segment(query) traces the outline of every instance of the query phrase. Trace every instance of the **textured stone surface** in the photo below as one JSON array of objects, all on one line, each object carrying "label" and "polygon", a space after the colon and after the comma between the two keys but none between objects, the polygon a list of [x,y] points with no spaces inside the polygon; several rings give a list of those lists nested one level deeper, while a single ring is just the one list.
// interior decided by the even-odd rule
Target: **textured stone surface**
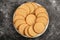
[{"label": "textured stone surface", "polygon": [[[58,0],[0,0],[0,40],[60,40],[60,1]],[[42,36],[35,38],[31,39],[23,37],[16,32],[12,23],[12,19],[15,9],[20,5],[25,2],[30,2],[28,1],[33,1],[38,3],[42,5],[47,9],[49,16],[49,21],[50,19],[49,25],[47,30]]]}]

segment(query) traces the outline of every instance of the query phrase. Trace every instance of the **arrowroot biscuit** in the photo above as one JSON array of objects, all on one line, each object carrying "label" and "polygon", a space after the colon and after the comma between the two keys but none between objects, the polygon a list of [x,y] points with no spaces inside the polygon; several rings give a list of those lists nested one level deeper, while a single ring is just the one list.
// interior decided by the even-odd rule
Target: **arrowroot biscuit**
[{"label": "arrowroot biscuit", "polygon": [[47,12],[45,8],[43,7],[39,7],[35,10],[35,14],[36,16],[40,14],[38,13],[46,13]]},{"label": "arrowroot biscuit", "polygon": [[34,26],[30,26],[28,30],[29,34],[33,37],[37,36],[37,33],[34,32],[33,27]]},{"label": "arrowroot biscuit", "polygon": [[27,14],[25,10],[21,8],[19,9],[17,9],[15,13],[15,15],[21,15],[25,17],[27,16]]},{"label": "arrowroot biscuit", "polygon": [[28,26],[24,29],[26,30],[24,31],[26,36],[31,38],[33,36],[29,35],[28,30],[28,28],[31,26]]},{"label": "arrowroot biscuit", "polygon": [[22,20],[26,19],[22,16],[20,15],[16,16],[14,16],[14,22],[17,20],[21,19]]},{"label": "arrowroot biscuit", "polygon": [[30,11],[29,8],[26,4],[27,3],[23,4],[18,8],[23,8],[25,10],[28,15]]},{"label": "arrowroot biscuit", "polygon": [[27,24],[32,25],[35,23],[35,19],[36,19],[35,15],[31,14],[27,16],[26,19]]},{"label": "arrowroot biscuit", "polygon": [[39,13],[37,16],[37,18],[42,16],[46,18],[48,21],[48,14],[46,13]]},{"label": "arrowroot biscuit", "polygon": [[19,30],[18,30],[21,35],[26,35],[24,33],[25,29],[28,25],[24,23],[25,24],[21,24],[19,27]]},{"label": "arrowroot biscuit", "polygon": [[23,24],[24,22],[25,24],[25,20],[16,20],[16,22],[14,24],[15,28],[17,29],[19,25]]},{"label": "arrowroot biscuit", "polygon": [[43,24],[41,23],[36,23],[34,26],[34,28],[35,32],[39,34],[43,32],[45,28]]},{"label": "arrowroot biscuit", "polygon": [[38,18],[37,17],[36,22],[40,22],[38,23],[42,22],[46,27],[46,25],[48,21],[44,16],[42,16]]},{"label": "arrowroot biscuit", "polygon": [[42,7],[42,5],[40,5],[34,2],[32,2],[32,6],[33,5],[35,10],[40,7]]},{"label": "arrowroot biscuit", "polygon": [[15,28],[16,29],[18,29],[16,31],[20,34],[25,37],[32,38],[37,37],[41,35],[46,31],[48,23],[49,23],[49,19],[47,11],[43,6],[34,2],[29,2],[25,3],[19,6],[14,13],[13,18],[13,24]]},{"label": "arrowroot biscuit", "polygon": [[33,4],[35,11],[38,7],[37,3],[33,2],[32,1],[32,6]]},{"label": "arrowroot biscuit", "polygon": [[30,10],[30,13],[33,13],[34,11],[34,7],[31,2],[29,2],[25,4],[29,7]]}]

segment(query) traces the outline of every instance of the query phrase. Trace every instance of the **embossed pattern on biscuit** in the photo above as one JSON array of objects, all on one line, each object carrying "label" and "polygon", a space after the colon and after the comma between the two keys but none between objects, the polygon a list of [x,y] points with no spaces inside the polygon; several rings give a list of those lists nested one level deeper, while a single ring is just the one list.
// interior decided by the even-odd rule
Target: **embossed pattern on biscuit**
[{"label": "embossed pattern on biscuit", "polygon": [[35,11],[38,7],[37,3],[33,2],[32,1],[32,6],[33,4]]},{"label": "embossed pattern on biscuit", "polygon": [[35,12],[36,17],[38,15],[40,14],[38,13],[46,13],[47,12],[45,8],[43,7],[38,7]]},{"label": "embossed pattern on biscuit", "polygon": [[45,16],[48,21],[48,14],[46,13],[39,13],[37,16],[37,18],[43,16],[44,18]]},{"label": "embossed pattern on biscuit", "polygon": [[33,27],[34,26],[30,26],[28,30],[29,34],[33,37],[37,36],[37,33],[34,32]]},{"label": "embossed pattern on biscuit", "polygon": [[21,8],[19,9],[18,10],[16,14],[17,15],[21,15],[25,17],[27,16],[27,14],[25,10]]},{"label": "embossed pattern on biscuit", "polygon": [[38,18],[37,17],[36,22],[40,22],[38,23],[42,22],[46,27],[46,25],[48,21],[44,16]]},{"label": "embossed pattern on biscuit", "polygon": [[25,18],[23,16],[19,15],[14,17],[14,22],[17,20],[24,20]]},{"label": "embossed pattern on biscuit", "polygon": [[24,32],[25,30],[24,29],[29,25],[25,24],[21,24],[19,27],[19,30],[18,30],[20,34],[25,35]]},{"label": "embossed pattern on biscuit", "polygon": [[30,26],[27,26],[25,29],[25,34],[26,36],[31,38],[32,37],[28,32],[28,30]]},{"label": "embossed pattern on biscuit", "polygon": [[33,13],[34,11],[34,7],[31,2],[29,2],[25,4],[29,7],[30,10],[30,13]]},{"label": "embossed pattern on biscuit", "polygon": [[26,19],[27,24],[32,25],[34,24],[36,19],[35,15],[31,14],[27,16]]},{"label": "embossed pattern on biscuit", "polygon": [[49,19],[48,14],[46,10],[43,6],[38,4],[34,2],[28,2],[26,3],[25,3],[19,6],[14,13],[13,19],[13,23],[15,28],[18,33],[25,37],[27,37],[31,38],[35,37],[40,34],[43,33],[44,29],[45,30],[47,23],[48,25],[48,21]]},{"label": "embossed pattern on biscuit", "polygon": [[43,32],[45,27],[44,27],[43,23],[37,23],[34,25],[34,29],[37,34],[38,32],[38,34]]},{"label": "embossed pattern on biscuit", "polygon": [[14,24],[15,28],[18,28],[18,26],[26,22],[23,20],[16,20],[16,22]]},{"label": "embossed pattern on biscuit", "polygon": [[18,8],[21,8],[25,10],[28,15],[30,11],[28,6],[25,4],[27,3],[23,4]]}]

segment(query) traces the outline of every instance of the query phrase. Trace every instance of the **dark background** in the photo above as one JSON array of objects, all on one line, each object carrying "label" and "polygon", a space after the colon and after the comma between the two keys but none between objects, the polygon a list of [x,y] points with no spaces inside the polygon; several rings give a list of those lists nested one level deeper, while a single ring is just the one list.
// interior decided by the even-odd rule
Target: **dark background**
[{"label": "dark background", "polygon": [[[60,40],[60,1],[58,0],[0,0],[0,40]],[[15,29],[14,28],[12,21],[12,19],[14,12],[18,6],[22,4],[23,3],[28,2],[32,1],[33,1],[38,3],[42,5],[47,9],[49,16],[49,24],[48,28],[44,34],[39,37],[31,39],[23,37],[17,33]]]}]

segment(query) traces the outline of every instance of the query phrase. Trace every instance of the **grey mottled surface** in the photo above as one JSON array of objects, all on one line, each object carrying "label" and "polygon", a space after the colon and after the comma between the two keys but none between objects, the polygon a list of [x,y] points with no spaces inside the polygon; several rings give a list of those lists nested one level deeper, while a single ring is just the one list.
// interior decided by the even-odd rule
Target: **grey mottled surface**
[{"label": "grey mottled surface", "polygon": [[[60,1],[58,0],[0,0],[0,40],[60,40]],[[12,23],[12,19],[15,9],[20,5],[25,2],[29,2],[27,1],[33,1],[38,3],[42,5],[47,9],[49,16],[50,21],[49,24],[47,31],[41,36],[33,39],[31,39],[23,37],[16,32],[14,28]]]}]

